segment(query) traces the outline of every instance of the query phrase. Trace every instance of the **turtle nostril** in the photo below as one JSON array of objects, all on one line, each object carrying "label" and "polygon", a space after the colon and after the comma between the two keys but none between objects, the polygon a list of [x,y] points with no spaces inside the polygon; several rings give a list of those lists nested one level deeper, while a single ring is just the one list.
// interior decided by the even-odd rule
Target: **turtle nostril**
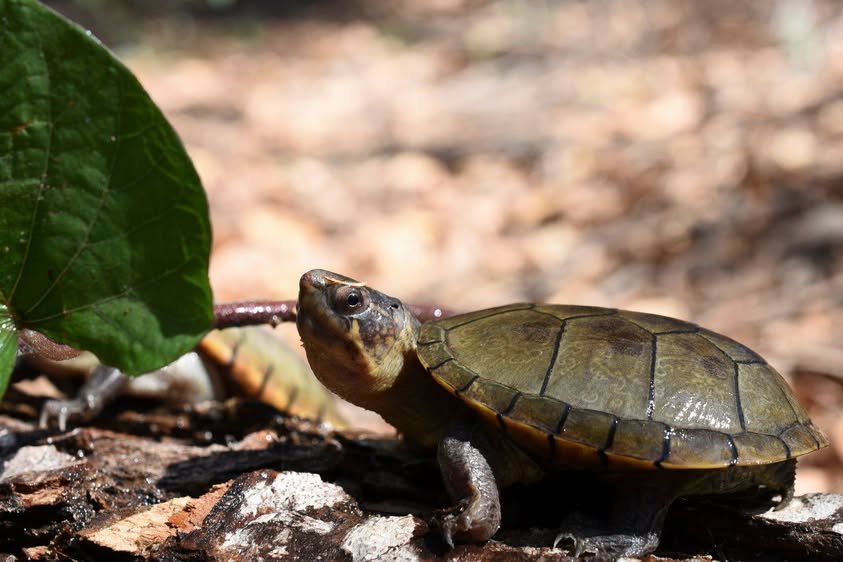
[{"label": "turtle nostril", "polygon": [[299,285],[301,291],[310,290],[323,286],[324,284],[319,270],[312,270],[305,273],[301,276]]}]

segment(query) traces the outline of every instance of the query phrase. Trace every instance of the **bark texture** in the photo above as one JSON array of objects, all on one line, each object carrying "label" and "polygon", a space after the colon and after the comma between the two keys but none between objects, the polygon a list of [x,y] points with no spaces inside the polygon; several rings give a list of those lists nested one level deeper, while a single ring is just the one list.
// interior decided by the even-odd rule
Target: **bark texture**
[{"label": "bark texture", "polygon": [[[179,560],[415,560],[569,560],[564,548],[551,548],[557,525],[571,505],[600,508],[604,498],[579,482],[580,497],[573,497],[571,488],[513,488],[504,495],[504,523],[495,539],[483,545],[459,545],[451,551],[425,522],[432,511],[448,504],[432,455],[408,448],[396,439],[373,438],[347,431],[336,433],[303,420],[290,418],[260,403],[237,401],[189,409],[149,409],[149,405],[129,402],[107,410],[98,422],[62,433],[37,429],[32,405],[8,401],[0,404],[0,558],[8,560],[88,559]],[[657,560],[839,560],[843,555],[843,496],[816,495],[799,498],[786,510],[753,517],[715,505],[686,503],[671,510]]]}]

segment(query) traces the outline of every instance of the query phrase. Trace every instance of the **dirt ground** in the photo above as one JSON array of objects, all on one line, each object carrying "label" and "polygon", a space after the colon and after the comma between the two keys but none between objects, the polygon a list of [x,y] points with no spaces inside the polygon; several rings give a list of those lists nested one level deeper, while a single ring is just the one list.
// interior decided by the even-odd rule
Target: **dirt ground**
[{"label": "dirt ground", "polygon": [[[843,60],[843,7],[834,1],[780,0],[775,2],[628,0],[590,2],[442,0],[315,2],[302,9],[259,10],[260,2],[226,2],[217,11],[188,2],[179,11],[113,12],[118,30],[93,17],[90,24],[132,69],[181,134],[207,188],[215,232],[211,275],[216,299],[295,298],[299,275],[318,266],[356,277],[408,301],[428,302],[463,310],[524,300],[613,306],[686,318],[746,343],[772,362],[790,381],[833,446],[802,461],[796,491],[843,491]],[[294,342],[293,328],[278,329]]]}]

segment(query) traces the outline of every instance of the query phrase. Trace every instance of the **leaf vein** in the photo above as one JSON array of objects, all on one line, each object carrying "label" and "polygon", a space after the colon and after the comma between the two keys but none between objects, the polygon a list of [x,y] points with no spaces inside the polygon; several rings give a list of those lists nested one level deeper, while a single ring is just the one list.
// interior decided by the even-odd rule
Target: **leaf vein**
[{"label": "leaf vein", "polygon": [[104,304],[108,302],[122,298],[144,287],[155,283],[165,278],[178,272],[189,264],[192,260],[188,259],[178,265],[163,271],[159,274],[148,279],[127,287],[121,291],[112,295],[68,309],[63,310],[60,312],[35,319],[28,320],[27,325],[32,326],[53,320],[60,317],[65,316]]},{"label": "leaf vein", "polygon": [[[47,145],[45,149],[45,156],[44,165],[38,187],[38,194],[34,205],[30,222],[30,226],[18,274],[6,301],[11,304],[24,272],[29,261],[31,246],[34,235],[35,225],[43,196],[50,160],[50,154],[55,130],[52,121],[52,104],[47,95],[48,104],[46,104],[48,115],[47,120],[49,128],[49,133],[47,137]],[[46,55],[41,35],[35,32],[39,45],[39,52],[43,62],[48,91],[51,91],[52,77],[48,61]]]},{"label": "leaf vein", "polygon": [[[27,315],[39,306],[56,288],[80,255],[87,248],[91,233],[95,225],[98,221],[109,192],[109,186],[111,182],[115,168],[119,159],[118,157],[120,142],[119,136],[115,143],[109,170],[100,194],[99,200],[88,224],[84,236],[76,250],[59,273],[37,301],[33,304],[25,311],[24,315]],[[124,107],[123,102],[123,93],[118,81],[118,107]],[[122,118],[122,111],[118,111],[116,115],[117,121],[115,129],[119,131]]]}]

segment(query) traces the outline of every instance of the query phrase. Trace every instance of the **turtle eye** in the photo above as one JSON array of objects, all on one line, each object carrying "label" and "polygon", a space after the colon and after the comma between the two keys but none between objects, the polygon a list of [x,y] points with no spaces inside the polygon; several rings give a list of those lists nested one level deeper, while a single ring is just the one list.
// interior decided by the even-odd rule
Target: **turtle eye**
[{"label": "turtle eye", "polygon": [[336,292],[334,298],[334,309],[341,314],[354,314],[365,309],[368,304],[368,300],[366,294],[357,287],[344,286],[339,288]]}]

